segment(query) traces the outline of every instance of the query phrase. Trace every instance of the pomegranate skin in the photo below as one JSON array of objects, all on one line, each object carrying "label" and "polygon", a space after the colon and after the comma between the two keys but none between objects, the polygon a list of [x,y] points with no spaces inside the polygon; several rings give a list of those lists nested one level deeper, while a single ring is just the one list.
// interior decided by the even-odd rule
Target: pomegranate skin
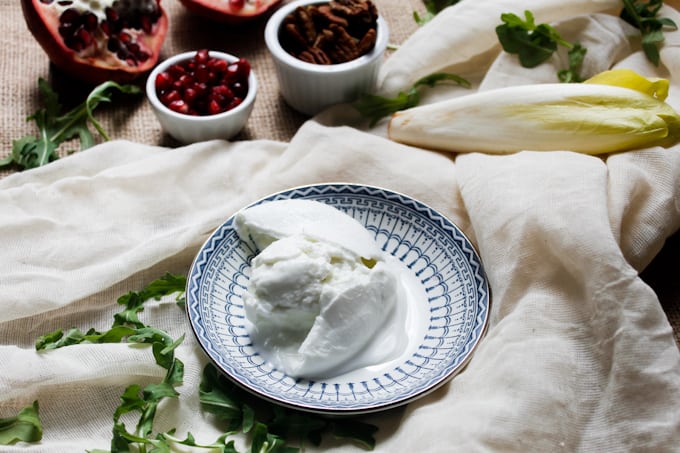
[{"label": "pomegranate skin", "polygon": [[186,9],[197,15],[210,20],[223,23],[235,25],[254,20],[262,16],[276,7],[283,1],[281,0],[180,0]]},{"label": "pomegranate skin", "polygon": [[168,16],[159,3],[160,16],[154,25],[152,34],[144,36],[143,43],[149,56],[147,60],[137,65],[133,66],[117,58],[108,51],[105,55],[89,56],[83,56],[66,46],[58,31],[60,23],[59,17],[48,8],[39,0],[21,0],[23,15],[29,30],[45,52],[52,63],[67,75],[89,84],[95,85],[108,81],[113,81],[119,83],[129,83],[148,73],[155,65],[159,58],[161,48],[168,30]]}]

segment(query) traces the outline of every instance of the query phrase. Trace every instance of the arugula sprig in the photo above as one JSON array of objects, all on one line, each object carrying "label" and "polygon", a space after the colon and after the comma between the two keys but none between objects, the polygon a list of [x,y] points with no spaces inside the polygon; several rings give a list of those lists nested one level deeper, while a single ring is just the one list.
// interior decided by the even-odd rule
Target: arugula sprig
[{"label": "arugula sprig", "polygon": [[657,16],[659,11],[663,5],[663,0],[650,0],[647,2],[635,0],[623,0],[624,9],[622,11],[620,17],[627,22],[640,30],[642,38],[642,48],[647,58],[657,67],[660,62],[659,46],[664,40],[663,29],[676,30],[678,27],[672,19],[663,17],[659,18]]},{"label": "arugula sprig", "polygon": [[324,434],[329,434],[337,438],[348,440],[367,450],[372,450],[375,445],[374,433],[378,430],[376,426],[351,418],[331,418],[266,403],[243,390],[218,372],[215,367],[209,364],[204,369],[199,396],[203,409],[227,423],[227,430],[235,432],[252,433],[253,451],[262,451],[254,447],[258,445],[268,445],[268,452],[284,453],[300,451],[299,449],[287,446],[285,440],[297,440],[302,447],[308,442],[316,446],[320,446]]},{"label": "arugula sprig", "polygon": [[455,74],[447,73],[434,73],[417,80],[409,90],[400,92],[393,98],[389,98],[381,96],[369,94],[363,95],[354,105],[361,115],[369,119],[371,127],[375,125],[379,120],[398,111],[417,106],[420,102],[420,89],[423,87],[433,87],[439,83],[447,81],[451,81],[458,85],[468,88],[470,87],[470,82],[464,78]]},{"label": "arugula sprig", "polygon": [[155,341],[165,347],[173,343],[172,339],[162,331],[145,325],[138,317],[138,313],[143,311],[145,302],[150,299],[159,300],[161,297],[177,293],[176,302],[181,306],[185,301],[183,293],[186,283],[186,277],[167,274],[152,282],[140,292],[130,292],[118,298],[117,303],[125,307],[122,311],[114,314],[114,320],[110,329],[100,332],[92,328],[84,332],[76,328],[71,328],[65,335],[62,329],[58,329],[50,333],[40,336],[36,341],[36,350],[48,350],[83,343],[118,343],[126,339],[132,342],[147,343]]},{"label": "arugula sprig", "polygon": [[416,23],[421,26],[432,20],[436,15],[446,7],[454,5],[461,0],[422,0],[425,7],[425,12],[422,16],[415,11],[413,13],[413,17]]},{"label": "arugula sprig", "polygon": [[127,94],[137,94],[141,92],[140,88],[134,85],[121,85],[112,81],[105,82],[95,87],[87,97],[85,101],[68,112],[62,113],[62,108],[57,95],[46,80],[39,78],[38,87],[44,106],[28,117],[26,121],[34,121],[38,129],[38,135],[28,135],[13,141],[11,154],[0,160],[0,167],[16,164],[22,169],[36,168],[58,159],[57,150],[62,143],[75,138],[79,139],[81,151],[95,145],[95,138],[89,127],[89,123],[103,139],[108,141],[110,138],[93,114],[98,105],[111,102],[113,93],[117,91]]},{"label": "arugula sprig", "polygon": [[[242,432],[250,437],[250,453],[294,453],[301,449],[289,446],[291,439],[320,445],[322,434],[328,433],[338,438],[349,440],[366,449],[372,449],[376,443],[373,434],[378,430],[375,426],[351,419],[335,420],[284,408],[260,399],[246,392],[219,373],[215,367],[209,364],[204,369],[199,389],[199,399],[203,410],[226,422],[226,431],[210,444],[199,444],[189,431],[184,439],[175,436],[175,430],[154,434],[153,424],[160,403],[165,399],[179,397],[176,387],[182,384],[185,366],[173,353],[185,338],[174,339],[164,331],[144,324],[138,317],[146,302],[177,293],[175,300],[179,307],[185,306],[186,277],[167,273],[138,292],[132,291],[118,298],[117,302],[124,308],[114,315],[114,320],[110,329],[102,332],[91,329],[84,333],[74,327],[65,334],[60,330],[41,336],[36,342],[36,350],[49,350],[76,344],[129,342],[150,344],[156,363],[166,370],[163,380],[143,387],[138,384],[129,385],[124,391],[113,416],[113,425],[110,453],[128,453],[133,450],[142,453],[162,453],[174,451],[173,447],[180,445],[203,448],[222,453],[238,453],[231,435]],[[137,414],[139,418],[133,430],[129,430],[121,419],[127,414]],[[2,420],[0,420],[0,441],[2,437]],[[93,450],[89,453],[105,453],[100,450]],[[37,401],[34,406],[37,419]],[[38,425],[40,437],[43,429]]]},{"label": "arugula sprig", "polygon": [[524,13],[524,19],[513,13],[502,13],[501,18],[502,24],[496,27],[496,33],[503,49],[508,53],[517,54],[521,65],[527,68],[533,68],[544,62],[552,56],[560,45],[568,49],[569,67],[558,72],[558,79],[563,82],[581,82],[582,80],[578,72],[586,54],[587,50],[578,43],[571,43],[561,37],[557,30],[549,24],[536,24],[533,13],[527,9]]},{"label": "arugula sprig", "polygon": [[39,404],[34,400],[33,404],[24,408],[15,416],[4,418],[0,418],[0,445],[12,445],[18,442],[37,442],[42,439],[43,431],[42,424],[39,415]]}]

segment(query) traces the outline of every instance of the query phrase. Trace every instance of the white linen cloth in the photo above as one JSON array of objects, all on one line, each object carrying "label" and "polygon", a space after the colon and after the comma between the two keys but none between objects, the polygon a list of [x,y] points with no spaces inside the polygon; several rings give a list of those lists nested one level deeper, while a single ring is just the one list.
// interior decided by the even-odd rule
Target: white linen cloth
[{"label": "white linen cloth", "polygon": [[[405,146],[384,139],[384,122],[369,131],[342,125],[353,113],[339,106],[306,123],[290,143],[255,141],[234,143],[211,141],[172,150],[117,140],[0,181],[0,227],[2,271],[0,283],[0,416],[8,416],[38,399],[45,431],[41,444],[3,447],[3,451],[70,452],[109,447],[113,413],[125,385],[158,381],[164,371],[153,363],[150,350],[125,344],[81,345],[37,353],[32,345],[38,336],[58,328],[106,329],[118,307],[115,300],[126,291],[139,289],[166,272],[185,273],[205,237],[239,207],[271,192],[307,183],[344,181],[371,184],[402,192],[431,205],[452,219],[476,243],[493,289],[489,330],[466,369],[444,387],[404,408],[366,418],[379,426],[376,451],[470,452],[621,451],[677,451],[680,441],[680,353],[655,293],[637,276],[680,225],[680,144],[670,149],[652,148],[598,158],[570,152],[521,152],[505,156],[443,154]],[[592,73],[613,66],[634,68],[646,75],[671,78],[670,104],[680,111],[680,32],[668,33],[659,69],[646,62],[629,28],[614,16],[564,17],[560,31],[589,48],[585,70]],[[170,298],[148,305],[141,317],[149,324],[166,330],[173,336],[188,335],[176,354],[187,365],[179,399],[161,405],[155,427],[159,432],[175,427],[180,438],[190,430],[201,444],[211,442],[221,431],[212,418],[201,413],[197,396],[201,370],[207,360],[195,342],[185,315]],[[467,67],[465,58],[456,64],[461,73],[472,74],[480,65],[489,70],[473,89],[546,81],[563,65],[564,54],[535,70],[520,69],[512,56],[485,51]],[[427,44],[443,38],[429,24],[418,31],[418,45],[404,45],[385,64],[382,80],[396,80],[390,70]],[[357,448],[325,438],[322,451],[351,451]],[[435,90],[427,101],[468,92],[461,88]],[[472,15],[485,13],[466,0],[454,7]],[[680,23],[679,13],[666,7],[662,13]],[[436,20],[456,19],[450,8]],[[441,44],[459,46],[466,35]],[[411,82],[389,82],[402,90]],[[416,70],[427,73],[440,68],[422,67]]]}]

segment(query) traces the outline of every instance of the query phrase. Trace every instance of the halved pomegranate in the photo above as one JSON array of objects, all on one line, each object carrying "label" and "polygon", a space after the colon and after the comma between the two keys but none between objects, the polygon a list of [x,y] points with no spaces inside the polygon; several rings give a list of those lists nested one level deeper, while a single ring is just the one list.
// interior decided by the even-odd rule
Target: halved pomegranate
[{"label": "halved pomegranate", "polygon": [[263,15],[282,2],[282,0],[180,0],[183,5],[190,11],[205,18],[216,21],[232,24],[236,24],[252,20]]},{"label": "halved pomegranate", "polygon": [[98,84],[108,80],[126,83],[151,70],[156,64],[168,27],[167,14],[160,5],[160,0],[21,0],[24,17],[29,29],[55,66],[71,76],[92,84]]}]

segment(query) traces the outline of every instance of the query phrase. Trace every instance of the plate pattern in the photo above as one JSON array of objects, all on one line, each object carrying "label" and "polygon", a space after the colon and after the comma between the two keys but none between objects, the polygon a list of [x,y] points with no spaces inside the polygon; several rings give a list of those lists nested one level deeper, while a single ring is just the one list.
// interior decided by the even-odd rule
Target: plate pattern
[{"label": "plate pattern", "polygon": [[269,196],[255,204],[281,199],[298,198],[312,199],[332,205],[355,218],[373,233],[378,245],[408,266],[425,289],[430,317],[427,331],[418,348],[410,357],[389,371],[352,382],[331,379],[318,381],[291,378],[275,368],[262,357],[253,345],[246,329],[242,297],[247,288],[251,260],[257,252],[240,241],[232,226],[233,218],[229,219],[210,236],[198,254],[192,266],[187,283],[187,309],[192,327],[200,345],[219,369],[244,388],[275,402],[300,409],[328,413],[360,413],[380,410],[406,403],[425,394],[446,382],[466,363],[482,336],[488,321],[490,297],[488,285],[482,264],[472,244],[452,222],[431,208],[404,195],[379,188],[352,184],[325,184],[295,188]]}]

